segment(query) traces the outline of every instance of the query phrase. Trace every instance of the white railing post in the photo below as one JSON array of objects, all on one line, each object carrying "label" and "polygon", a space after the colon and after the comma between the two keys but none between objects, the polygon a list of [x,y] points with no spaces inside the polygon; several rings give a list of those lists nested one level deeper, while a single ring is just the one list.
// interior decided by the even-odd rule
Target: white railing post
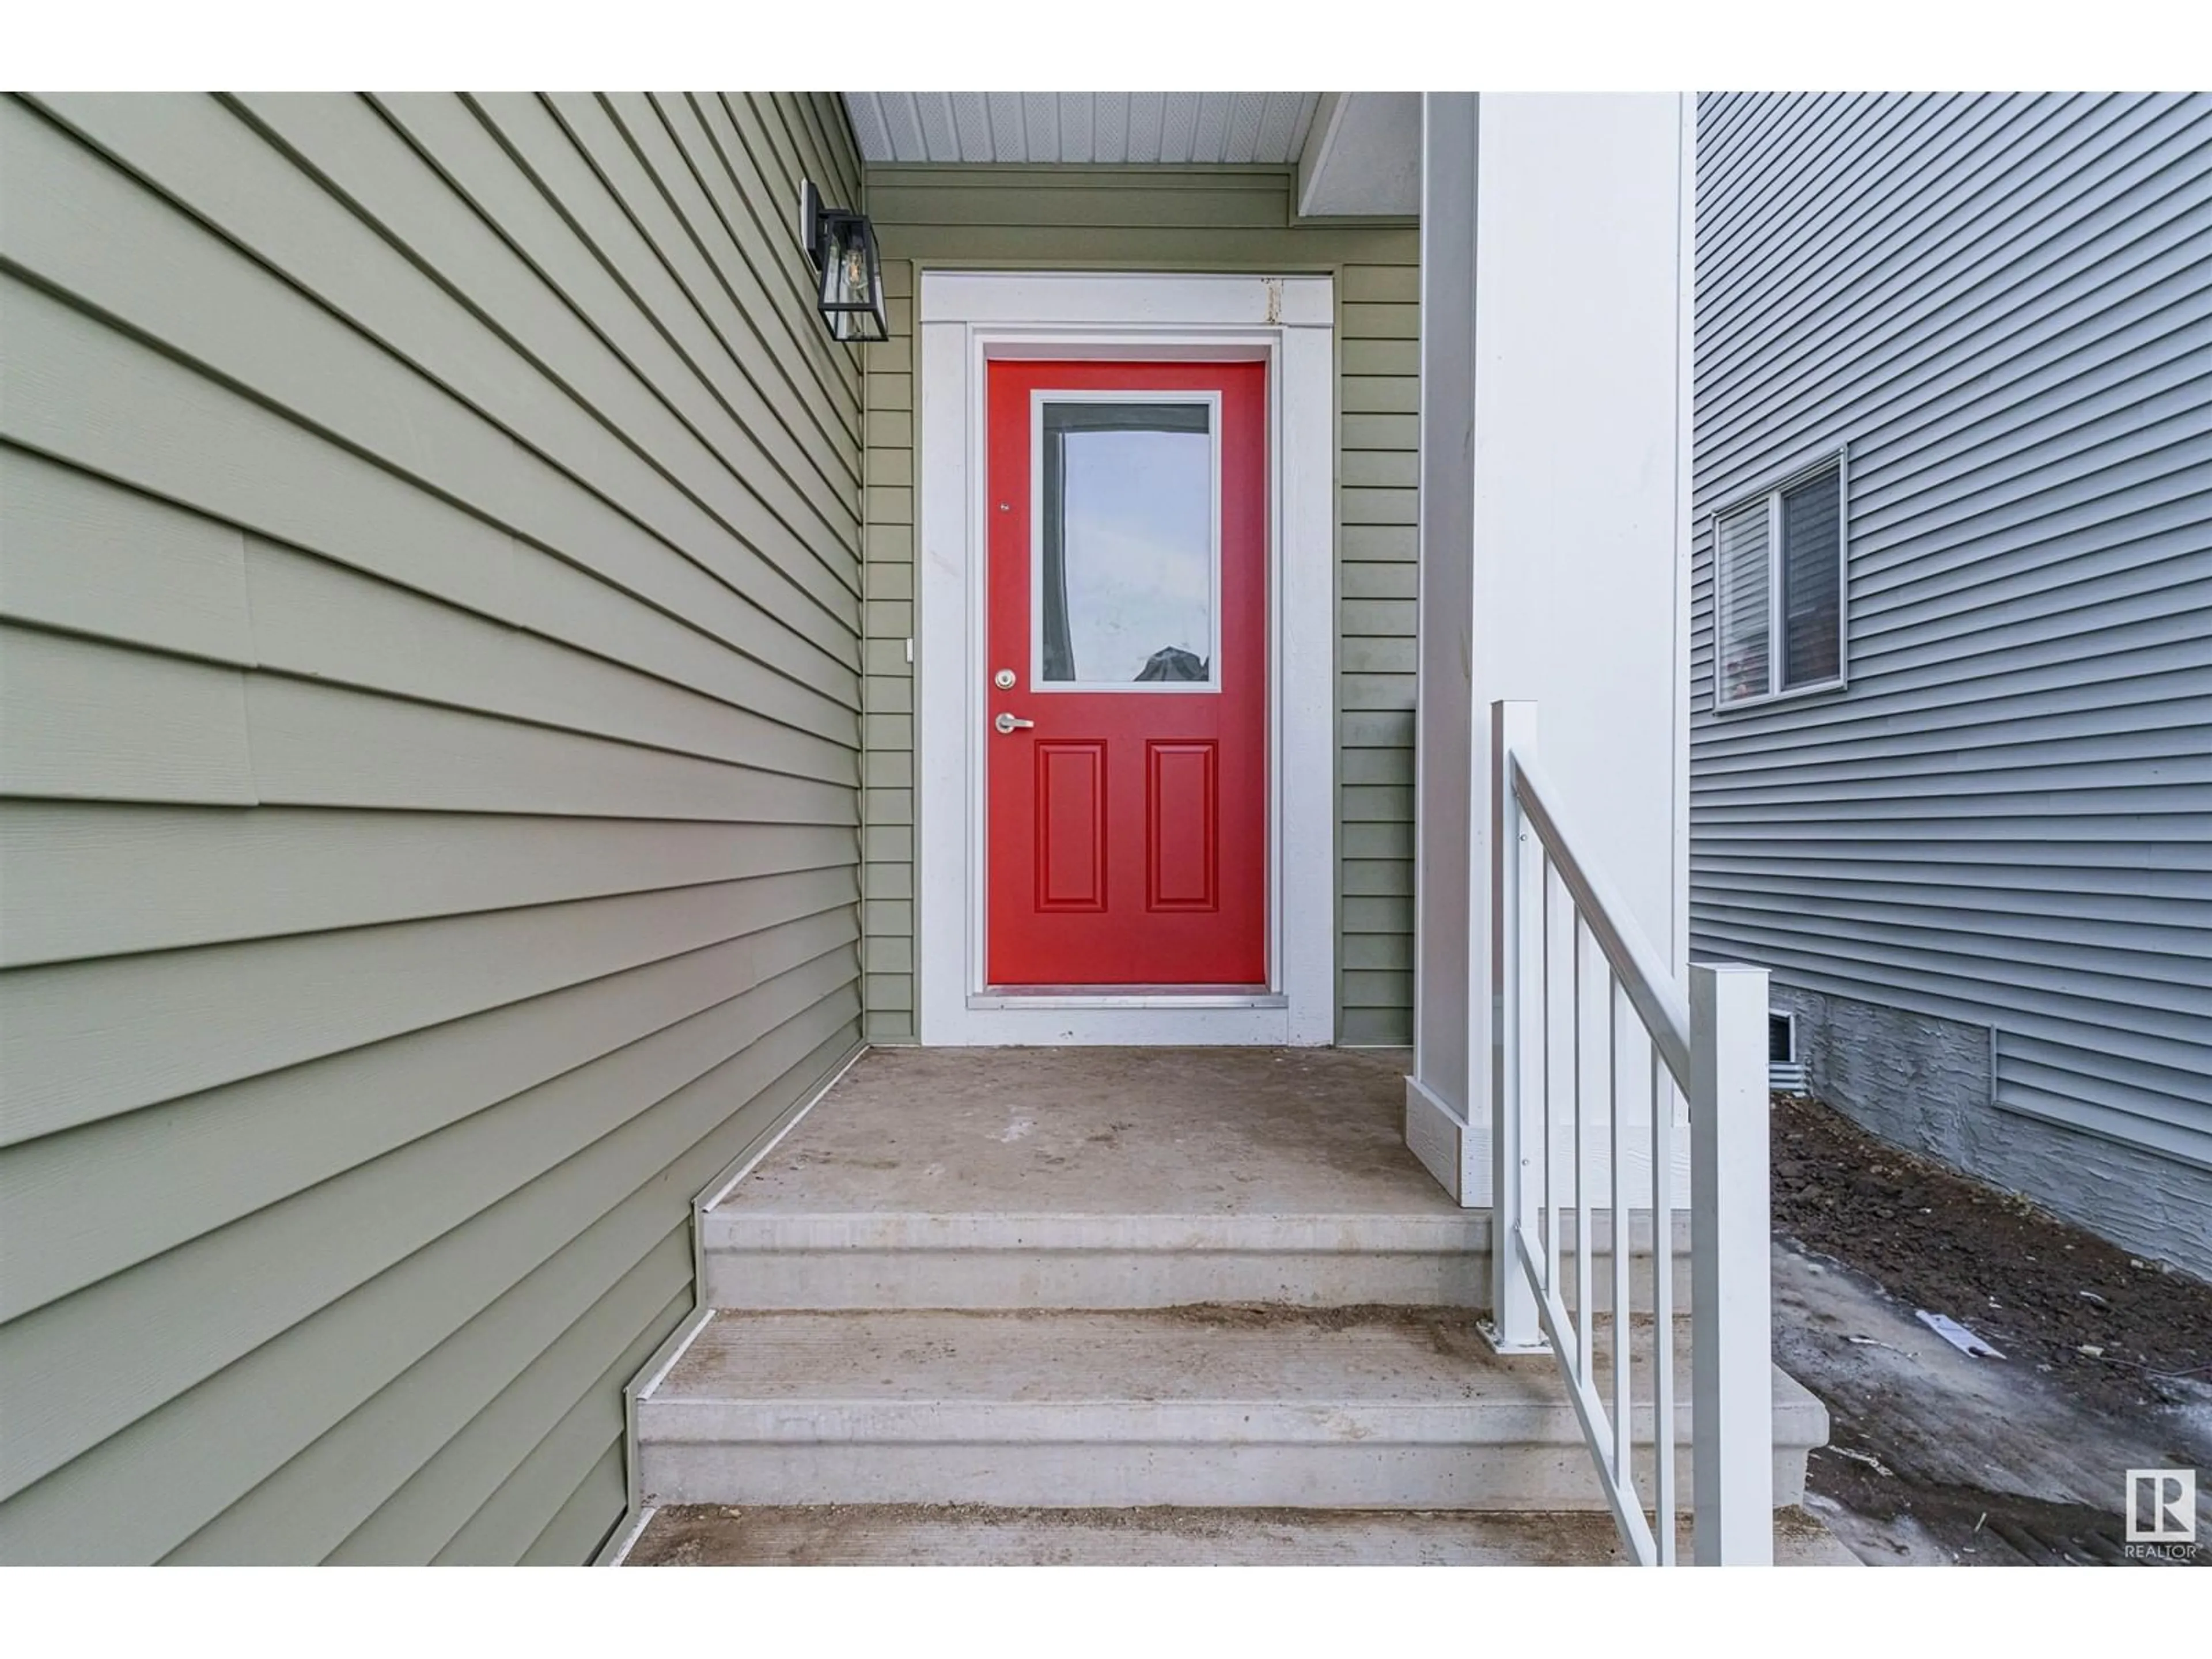
[{"label": "white railing post", "polygon": [[1772,1419],[1770,1283],[1769,1099],[1766,1064],[1767,971],[1738,963],[1690,968],[1692,1317],[1692,1465],[1695,1560],[1699,1565],[1772,1564]]},{"label": "white railing post", "polygon": [[1534,1290],[1518,1257],[1518,1235],[1541,1201],[1540,1166],[1528,1138],[1532,1115],[1541,1134],[1543,1087],[1540,1070],[1545,1044],[1540,998],[1529,993],[1541,982],[1528,971],[1530,932],[1543,923],[1543,851],[1523,817],[1511,783],[1510,755],[1533,753],[1536,738],[1536,706],[1530,702],[1496,702],[1492,704],[1492,782],[1494,809],[1491,963],[1498,1003],[1492,1046],[1492,1316],[1486,1331],[1496,1349],[1505,1353],[1546,1351]]}]

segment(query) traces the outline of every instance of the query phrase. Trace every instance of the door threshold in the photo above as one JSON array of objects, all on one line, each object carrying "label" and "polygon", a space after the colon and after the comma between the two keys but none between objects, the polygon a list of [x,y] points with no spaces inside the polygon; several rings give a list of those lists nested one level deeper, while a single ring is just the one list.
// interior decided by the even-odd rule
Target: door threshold
[{"label": "door threshold", "polygon": [[1115,1008],[1158,1009],[1239,1008],[1259,1009],[1287,1008],[1288,998],[1263,986],[1213,985],[1047,986],[992,987],[966,997],[967,1006],[972,1010]]}]

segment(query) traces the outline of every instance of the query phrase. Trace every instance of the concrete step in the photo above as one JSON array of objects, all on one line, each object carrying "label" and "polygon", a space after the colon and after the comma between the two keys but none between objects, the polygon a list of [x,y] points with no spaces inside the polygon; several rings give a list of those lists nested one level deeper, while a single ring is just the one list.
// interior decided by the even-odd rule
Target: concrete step
[{"label": "concrete step", "polygon": [[[879,1311],[720,1313],[637,1404],[641,1490],[652,1504],[872,1504],[1123,1508],[1157,1505],[1251,1508],[1540,1510],[1599,1508],[1603,1499],[1555,1363],[1547,1356],[1503,1360],[1491,1353],[1462,1310],[1415,1308],[1200,1307],[1114,1312]],[[1816,1399],[1776,1371],[1776,1503],[1801,1501],[1806,1450],[1826,1441],[1827,1415]],[[1679,1480],[1689,1493],[1687,1331],[1677,1337]],[[1649,1402],[1650,1332],[1647,1322],[1630,1344],[1636,1395]],[[1650,1438],[1650,1404],[1634,1413],[1639,1439]]]},{"label": "concrete step", "polygon": [[[1204,1304],[1269,1303],[1320,1308],[1369,1304],[1486,1309],[1490,1304],[1491,1215],[1440,1206],[1427,1212],[1122,1214],[793,1211],[740,1200],[708,1212],[702,1227],[708,1305],[725,1310],[1150,1309]],[[1648,1312],[1653,1301],[1648,1218],[1631,1230],[1632,1308]],[[1610,1227],[1594,1225],[1595,1300],[1609,1307]],[[1688,1308],[1686,1217],[1675,1261],[1675,1307]]]},{"label": "concrete step", "polygon": [[[623,1560],[625,1565],[1625,1565],[1627,1559],[1610,1516],[1586,1512],[1534,1514],[1168,1508],[1075,1510],[899,1506],[728,1507],[696,1504],[655,1510]],[[1802,1510],[1784,1510],[1775,1516],[1775,1559],[1780,1565],[1857,1565],[1859,1561],[1817,1519]],[[1680,1544],[1683,1559],[1691,1553],[1686,1530]]]}]

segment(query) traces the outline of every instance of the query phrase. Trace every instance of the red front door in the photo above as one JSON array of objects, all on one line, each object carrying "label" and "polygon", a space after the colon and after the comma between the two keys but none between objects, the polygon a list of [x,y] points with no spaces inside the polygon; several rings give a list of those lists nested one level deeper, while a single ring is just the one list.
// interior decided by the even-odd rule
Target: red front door
[{"label": "red front door", "polygon": [[1260,363],[1000,362],[988,366],[988,979],[998,986],[1261,986],[1267,979],[1266,368]]}]

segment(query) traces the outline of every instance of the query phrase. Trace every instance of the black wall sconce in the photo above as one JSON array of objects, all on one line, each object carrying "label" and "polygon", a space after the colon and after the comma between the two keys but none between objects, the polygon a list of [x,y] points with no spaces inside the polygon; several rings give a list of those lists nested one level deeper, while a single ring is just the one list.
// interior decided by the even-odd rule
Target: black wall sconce
[{"label": "black wall sconce", "polygon": [[887,340],[888,325],[878,252],[871,222],[864,215],[823,206],[818,190],[810,180],[802,183],[800,213],[801,242],[821,276],[817,305],[836,340],[866,343]]}]

